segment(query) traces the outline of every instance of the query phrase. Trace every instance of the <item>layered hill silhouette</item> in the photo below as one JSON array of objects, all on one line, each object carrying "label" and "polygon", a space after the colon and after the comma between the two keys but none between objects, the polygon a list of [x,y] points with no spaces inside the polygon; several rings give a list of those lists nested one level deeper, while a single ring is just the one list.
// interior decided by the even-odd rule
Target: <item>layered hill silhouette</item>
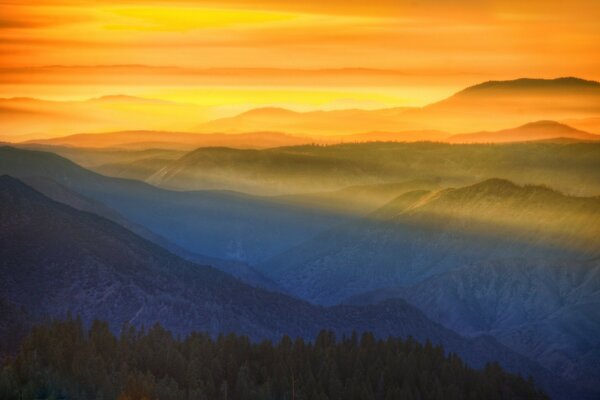
[{"label": "layered hill silhouette", "polygon": [[[329,146],[302,146],[257,150],[248,150],[224,148],[201,148],[188,153],[178,159],[160,165],[152,175],[147,169],[142,176],[149,176],[146,181],[165,188],[181,190],[215,189],[241,191],[263,195],[270,194],[282,195],[339,190],[351,186],[395,183],[418,179],[437,179],[444,185],[463,185],[494,177],[504,178],[520,183],[535,183],[548,185],[571,194],[600,195],[600,142],[588,143],[570,143],[519,143],[499,145],[480,144],[474,145],[455,145],[436,143],[372,143],[344,144]],[[138,177],[135,167],[128,176],[128,167],[122,164],[118,176]]]},{"label": "layered hill silhouette", "polygon": [[[103,132],[132,130],[145,132],[145,139],[136,146],[147,146],[165,142],[157,131],[177,131],[226,134],[259,132],[256,137],[239,140],[246,147],[259,147],[270,144],[281,145],[296,139],[285,136],[274,136],[268,132],[280,132],[290,135],[299,135],[317,140],[323,137],[338,136],[337,140],[362,141],[365,135],[378,140],[394,137],[405,141],[428,140],[443,140],[448,134],[457,134],[487,130],[501,130],[539,120],[570,121],[579,129],[597,132],[598,123],[593,121],[600,115],[600,86],[598,82],[569,77],[553,79],[521,79],[480,83],[465,89],[446,99],[423,107],[402,107],[374,110],[351,109],[343,110],[299,112],[278,108],[262,108],[250,110],[235,116],[203,122],[207,117],[200,106],[137,98],[129,96],[110,96],[78,102],[56,102],[26,98],[0,99],[0,109],[4,130],[2,140],[20,141],[87,132]],[[115,138],[97,138],[97,146],[120,142],[131,146],[130,140],[122,137],[128,133],[121,133]],[[220,135],[204,138],[207,143],[230,146],[229,138]],[[91,145],[95,140],[78,137],[77,141]],[[251,140],[259,145],[251,145]]]},{"label": "layered hill silhouette", "polygon": [[236,116],[224,118],[208,122],[197,126],[195,130],[201,132],[215,132],[236,133],[247,132],[259,129],[266,129],[284,132],[317,136],[358,134],[373,130],[378,131],[393,131],[411,129],[407,126],[403,126],[400,122],[400,118],[407,108],[395,108],[379,110],[363,110],[357,109],[345,110],[298,112],[280,108],[260,108],[248,111]]},{"label": "layered hill silhouette", "polygon": [[[52,200],[12,177],[2,176],[0,180],[0,214],[3,222],[1,228],[0,286],[3,296],[14,305],[28,309],[34,320],[48,316],[61,317],[69,313],[78,314],[88,323],[95,318],[107,319],[113,327],[126,323],[149,326],[158,321],[176,333],[184,334],[193,330],[204,331],[212,335],[232,331],[255,338],[277,338],[284,334],[309,338],[321,329],[330,329],[340,334],[366,330],[373,331],[378,336],[408,336],[443,344],[446,349],[460,354],[469,364],[481,367],[487,360],[497,360],[510,370],[534,374],[540,383],[551,392],[559,393],[563,382],[534,363],[488,338],[466,339],[426,318],[419,310],[398,299],[375,306],[344,306],[322,308],[285,296],[250,287],[217,270],[185,261],[108,220],[90,213],[80,211]],[[566,384],[562,389],[571,390]]]},{"label": "layered hill silhouette", "polygon": [[491,132],[479,132],[475,133],[454,135],[448,138],[448,141],[452,143],[498,143],[515,142],[559,139],[567,139],[587,141],[591,141],[600,140],[600,135],[591,134],[554,121],[538,121],[515,128]]},{"label": "layered hill silhouette", "polygon": [[314,139],[293,136],[275,132],[255,132],[232,135],[215,133],[205,134],[194,133],[159,131],[123,131],[116,132],[89,134],[78,134],[48,139],[31,140],[25,143],[34,143],[38,144],[98,148],[107,148],[138,149],[155,148],[183,150],[190,150],[200,147],[264,148],[295,145],[311,143]]},{"label": "layered hill silhouette", "polygon": [[[264,149],[277,147],[313,144],[329,145],[343,143],[388,142],[413,142],[426,141],[460,143],[502,143],[547,140],[563,141],[566,139],[586,141],[600,140],[600,136],[554,121],[549,120],[532,122],[515,128],[492,131],[486,131],[453,135],[439,130],[425,130],[392,132],[376,131],[356,134],[328,136],[296,136],[275,132],[259,132],[226,134],[220,133],[193,133],[146,131],[133,131],[70,135],[47,139],[30,140],[19,144],[36,147],[45,146],[51,150],[56,146],[67,147],[84,149],[137,150],[157,149],[179,151],[187,151],[204,147],[225,147],[239,149]],[[118,171],[119,164],[105,166],[109,172]],[[155,166],[161,160],[152,160]]]},{"label": "layered hill silhouette", "polygon": [[[216,120],[200,125],[196,130],[204,132],[243,132],[259,130],[270,130],[297,133],[327,135],[361,133],[372,131],[394,132],[410,130],[438,130],[455,133],[478,131],[486,129],[498,130],[538,120],[561,120],[571,118],[586,118],[597,117],[600,113],[600,83],[576,78],[558,78],[556,79],[519,79],[508,81],[491,81],[469,87],[442,101],[419,108],[397,108],[378,110],[353,110],[308,112],[302,113],[281,109],[257,109],[232,117]],[[430,140],[435,139],[424,135],[421,139]]]}]

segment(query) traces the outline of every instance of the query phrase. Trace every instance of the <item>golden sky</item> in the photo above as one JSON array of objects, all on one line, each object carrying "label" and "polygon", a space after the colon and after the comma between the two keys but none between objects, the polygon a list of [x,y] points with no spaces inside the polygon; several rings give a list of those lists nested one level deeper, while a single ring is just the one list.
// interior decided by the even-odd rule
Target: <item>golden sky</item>
[{"label": "golden sky", "polygon": [[375,108],[422,105],[438,100],[464,87],[487,80],[539,77],[577,76],[588,79],[600,80],[600,2],[596,0],[547,1],[425,0],[330,0],[326,1],[290,0],[182,1],[0,0],[0,97],[31,97],[53,100],[79,100],[108,95],[123,94],[199,105],[213,111],[208,116],[222,116],[260,106],[280,106],[298,110],[348,108]]}]

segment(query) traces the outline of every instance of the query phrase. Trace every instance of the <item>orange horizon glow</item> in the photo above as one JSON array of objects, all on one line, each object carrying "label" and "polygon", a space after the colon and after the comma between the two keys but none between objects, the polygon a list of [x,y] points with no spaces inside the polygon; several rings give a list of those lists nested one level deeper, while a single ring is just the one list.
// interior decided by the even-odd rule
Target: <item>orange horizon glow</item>
[{"label": "orange horizon glow", "polygon": [[[512,0],[482,1],[401,1],[385,0],[366,3],[359,1],[300,2],[285,0],[183,1],[137,0],[114,1],[66,0],[28,2],[0,0],[0,98],[27,97],[55,101],[82,101],[103,96],[122,95],[179,103],[177,116],[186,120],[170,122],[151,115],[138,128],[189,130],[212,119],[230,116],[258,107],[280,107],[298,111],[350,109],[377,109],[421,106],[443,99],[463,88],[484,81],[525,77],[548,78],[571,75],[600,81],[600,3],[594,0],[521,2]],[[82,125],[92,131],[130,129],[132,124],[112,119],[121,113],[89,117],[101,122]],[[73,133],[59,124],[46,132],[41,123],[19,134],[46,136]],[[1,132],[7,137],[14,132]]]}]

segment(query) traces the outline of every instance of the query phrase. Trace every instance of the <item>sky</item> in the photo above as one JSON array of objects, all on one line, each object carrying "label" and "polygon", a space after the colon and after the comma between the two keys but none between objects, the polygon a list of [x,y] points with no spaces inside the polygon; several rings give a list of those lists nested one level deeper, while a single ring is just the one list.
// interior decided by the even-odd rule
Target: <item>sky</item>
[{"label": "sky", "polygon": [[404,106],[421,106],[441,99],[467,86],[488,80],[532,77],[549,78],[571,75],[600,81],[600,0],[549,1],[401,0],[367,1],[348,0],[312,1],[305,0],[163,1],[144,0],[106,1],[77,0],[37,1],[0,0],[0,98],[29,97],[49,100],[70,101],[120,94],[197,105],[206,108],[203,118],[226,116],[256,107],[277,106],[302,111],[317,109],[363,108],[369,109]]}]

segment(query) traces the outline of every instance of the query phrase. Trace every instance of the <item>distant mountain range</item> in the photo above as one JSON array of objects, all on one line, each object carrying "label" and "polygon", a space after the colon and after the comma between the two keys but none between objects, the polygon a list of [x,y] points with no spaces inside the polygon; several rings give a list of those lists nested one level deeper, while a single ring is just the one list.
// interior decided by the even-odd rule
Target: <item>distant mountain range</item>
[{"label": "distant mountain range", "polygon": [[[98,167],[96,171],[128,178],[141,178],[154,185],[174,190],[198,190],[207,189],[240,191],[260,195],[294,195],[312,192],[330,192],[353,186],[391,184],[420,179],[437,180],[445,186],[459,186],[495,177],[505,178],[522,184],[531,183],[548,185],[571,194],[590,195],[600,194],[600,141],[589,144],[556,141],[555,145],[549,142],[496,145],[465,145],[434,143],[366,143],[325,146],[299,146],[257,150],[222,148],[201,148],[188,153],[175,160],[153,163],[151,159],[146,159],[142,170],[136,162],[130,166],[125,162]],[[552,124],[555,132],[569,130]],[[573,168],[563,168],[568,164]]]},{"label": "distant mountain range", "polygon": [[274,132],[256,132],[233,135],[218,133],[205,134],[161,131],[124,131],[118,132],[87,134],[78,134],[47,139],[30,140],[26,143],[32,143],[48,145],[69,146],[99,148],[115,148],[138,149],[156,148],[182,150],[189,150],[200,147],[264,148],[297,145],[310,143],[313,139]]},{"label": "distant mountain range", "polygon": [[520,79],[509,81],[495,81],[483,83],[467,88],[444,100],[421,108],[397,108],[378,110],[359,110],[319,111],[300,113],[282,109],[270,108],[252,110],[233,117],[216,120],[201,125],[194,130],[201,132],[216,132],[237,133],[263,130],[320,135],[339,135],[356,134],[372,131],[394,132],[410,130],[439,130],[454,133],[477,131],[486,129],[497,130],[538,120],[561,120],[569,118],[590,118],[600,116],[600,83],[576,78],[560,78],[556,79]]},{"label": "distant mountain range", "polygon": [[543,140],[548,141],[553,140],[568,139],[586,141],[593,141],[600,140],[600,135],[591,134],[554,121],[538,121],[515,128],[502,130],[494,132],[480,132],[468,134],[462,134],[450,136],[447,140],[452,143],[503,143],[512,142],[535,141]]},{"label": "distant mountain range", "polygon": [[399,131],[379,132],[375,131],[357,134],[329,136],[296,136],[275,132],[261,132],[226,134],[220,133],[192,133],[145,131],[133,131],[70,135],[47,139],[29,140],[22,144],[56,146],[68,146],[81,148],[142,150],[147,149],[165,149],[186,151],[204,147],[226,147],[240,149],[260,149],[311,144],[361,143],[368,142],[408,142],[427,141],[461,143],[503,143],[561,139],[592,141],[600,140],[600,135],[589,133],[555,121],[537,121],[514,128],[490,132],[486,131],[454,135],[437,130]]},{"label": "distant mountain range", "polygon": [[527,359],[486,337],[466,339],[426,318],[420,311],[400,300],[386,302],[379,305],[321,308],[283,295],[252,288],[212,268],[189,263],[108,220],[54,201],[13,178],[4,175],[0,179],[0,240],[0,289],[5,303],[30,310],[33,320],[48,316],[60,317],[70,313],[80,315],[87,324],[94,318],[109,320],[115,330],[124,322],[148,326],[157,321],[180,335],[197,329],[214,335],[225,332],[235,332],[248,335],[252,338],[276,338],[284,334],[309,338],[321,329],[332,329],[339,334],[369,330],[380,336],[412,336],[419,340],[429,339],[462,356],[471,364],[480,367],[486,361],[497,360],[510,370],[533,374],[549,392],[565,396],[573,389],[558,378]]},{"label": "distant mountain range", "polygon": [[[278,108],[258,108],[234,116],[199,123],[207,117],[199,106],[138,98],[129,96],[110,96],[78,102],[57,102],[26,98],[0,99],[0,115],[3,121],[3,135],[0,139],[12,141],[45,140],[49,135],[62,136],[84,132],[134,131],[130,132],[118,132],[104,137],[78,136],[53,141],[57,144],[70,144],[75,140],[82,146],[104,146],[113,145],[145,147],[160,145],[167,147],[165,133],[176,131],[171,134],[186,145],[208,145],[231,146],[231,140],[222,134],[247,134],[235,140],[240,147],[265,147],[306,143],[308,139],[328,142],[328,138],[338,136],[336,140],[349,141],[378,140],[442,140],[449,135],[473,132],[502,130],[540,120],[553,120],[567,123],[577,129],[600,134],[600,125],[597,121],[600,111],[600,83],[571,77],[552,79],[522,79],[486,82],[469,87],[444,100],[422,107],[403,107],[374,110],[351,109],[343,110],[299,112]],[[180,131],[219,135],[198,139],[189,137]],[[168,145],[175,146],[176,139]],[[131,140],[136,134],[140,139]]]}]

